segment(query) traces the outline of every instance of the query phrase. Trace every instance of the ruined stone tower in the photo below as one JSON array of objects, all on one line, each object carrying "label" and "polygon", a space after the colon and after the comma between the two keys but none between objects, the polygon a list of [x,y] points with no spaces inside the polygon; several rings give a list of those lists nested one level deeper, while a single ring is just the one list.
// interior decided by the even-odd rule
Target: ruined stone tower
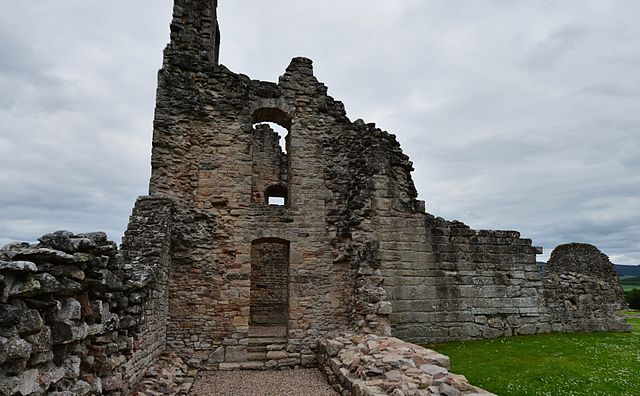
[{"label": "ruined stone tower", "polygon": [[[64,230],[42,236],[37,244],[13,243],[0,249],[0,395],[91,394],[121,395],[134,388],[153,363],[171,361],[180,354],[190,366],[217,369],[307,367],[321,365],[336,388],[360,394],[381,394],[375,382],[388,371],[417,367],[428,361],[447,367],[449,359],[398,339],[369,344],[374,334],[395,336],[416,343],[496,337],[547,332],[629,330],[622,317],[623,294],[611,261],[594,246],[577,243],[556,247],[543,277],[535,261],[540,250],[516,231],[476,231],[459,222],[437,218],[425,212],[411,178],[412,165],[394,136],[360,120],[351,123],[342,104],[327,95],[327,88],[314,77],[311,60],[295,58],[277,83],[258,81],[234,73],[218,63],[220,39],[214,0],[176,0],[169,44],[159,73],[149,195],[137,200],[120,250],[103,232],[76,234]],[[370,393],[360,391],[369,386],[351,374],[365,371],[368,364],[377,372]],[[427,366],[421,387],[436,383],[433,375],[447,369]],[[366,339],[370,357],[354,360]],[[288,131],[282,148],[274,123]],[[399,382],[417,387],[413,373]],[[442,376],[440,386],[456,380]],[[167,385],[157,378],[143,383]],[[348,330],[356,334],[332,337]],[[466,393],[478,393],[465,384]]]},{"label": "ruined stone tower", "polygon": [[[169,44],[159,76],[153,143],[150,196],[138,200],[122,247],[129,261],[155,267],[165,280],[167,289],[158,293],[165,303],[166,338],[167,348],[193,356],[208,365],[229,364],[244,367],[314,365],[316,343],[328,334],[349,329],[398,336],[417,343],[569,330],[553,319],[535,257],[542,251],[515,231],[476,231],[457,221],[452,222],[427,214],[411,180],[412,165],[394,136],[362,121],[349,121],[342,103],[327,95],[327,88],[314,77],[311,60],[295,57],[277,83],[258,81],[232,72],[218,63],[220,36],[216,14],[217,1],[176,0]],[[287,131],[285,148],[278,144],[280,137],[267,123],[277,124]],[[279,197],[281,205],[271,204]]]},{"label": "ruined stone tower", "polygon": [[[373,331],[388,332],[389,303],[384,302],[376,240],[372,236],[372,192],[376,181],[368,177],[377,173],[388,176],[380,180],[380,199],[389,200],[393,194],[407,211],[416,206],[415,191],[409,177],[410,164],[391,135],[347,120],[342,104],[326,95],[327,89],[314,78],[310,59],[295,58],[277,83],[253,81],[217,65],[219,35],[215,18],[216,1],[176,1],[171,39],[160,74],[154,130],[150,195],[170,198],[172,206],[170,252],[168,345],[176,350],[193,352],[211,363],[264,360],[259,347],[267,337],[287,350],[271,353],[268,360],[313,361],[312,350],[321,335],[360,323]],[[286,155],[278,144],[279,136],[264,122],[276,123],[287,130]],[[285,205],[269,205],[269,198],[282,197]],[[142,200],[137,209],[142,211],[151,201]]]}]

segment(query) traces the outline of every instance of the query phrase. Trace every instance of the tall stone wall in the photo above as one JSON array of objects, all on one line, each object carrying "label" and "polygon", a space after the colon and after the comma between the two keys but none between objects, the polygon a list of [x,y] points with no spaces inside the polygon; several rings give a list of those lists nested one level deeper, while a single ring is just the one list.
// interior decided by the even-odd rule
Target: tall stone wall
[{"label": "tall stone wall", "polygon": [[[382,277],[375,273],[376,240],[348,242],[358,231],[349,234],[349,212],[335,212],[347,192],[327,189],[327,160],[331,155],[332,139],[346,129],[355,140],[362,127],[351,123],[346,117],[343,105],[327,95],[327,88],[315,78],[310,59],[295,58],[277,83],[254,81],[219,66],[198,61],[187,65],[182,61],[196,53],[212,51],[200,37],[183,35],[181,30],[165,51],[164,67],[160,72],[153,143],[150,193],[170,195],[175,201],[171,246],[171,276],[169,280],[169,316],[167,340],[169,348],[199,359],[207,366],[248,362],[251,338],[251,296],[260,292],[252,289],[252,247],[257,240],[275,239],[289,243],[289,255],[286,324],[286,355],[282,360],[294,365],[310,361],[319,340],[329,332],[345,330],[357,323],[373,331],[388,331],[388,307],[383,301]],[[177,0],[173,26],[181,26],[188,20],[195,20],[193,26],[209,26],[209,15],[215,15],[215,2],[208,2],[206,12]],[[266,205],[267,188],[275,183],[286,190],[286,206]],[[286,155],[281,152],[276,134],[267,127],[254,125],[266,122],[276,123],[289,130]]]},{"label": "tall stone wall", "polygon": [[[521,239],[519,233],[514,231],[476,231],[459,222],[451,222],[427,215],[421,227],[416,225],[416,231],[423,235],[427,232],[427,239],[416,241],[411,232],[403,234],[409,236],[409,241],[395,242],[397,259],[404,257],[410,258],[386,269],[388,290],[393,306],[392,322],[397,336],[416,342],[440,342],[453,340],[496,337],[549,331],[548,320],[543,309],[542,282],[536,262],[537,249],[531,246],[531,240]],[[414,259],[417,244],[422,246],[421,262]]]},{"label": "tall stone wall", "polygon": [[16,243],[8,245],[0,251],[0,395],[123,394],[136,383],[163,344],[162,333],[146,316],[162,315],[155,300],[159,289],[155,282],[154,273],[145,266],[131,266],[118,254],[116,244],[107,240],[105,233],[73,234],[65,230],[41,237],[38,244]]},{"label": "tall stone wall", "polygon": [[[331,124],[315,125],[315,118],[294,112],[296,100],[310,102],[309,107],[325,105],[327,100],[309,99],[321,86],[312,75],[309,60],[299,59],[292,63],[279,85],[253,81],[220,67],[195,72],[178,68],[166,68],[161,72],[152,163],[151,192],[168,194],[176,199],[172,244],[168,341],[170,348],[195,356],[207,364],[247,361],[250,330],[251,252],[253,241],[272,238],[288,242],[290,246],[287,337],[291,353],[300,359],[324,332],[349,326],[343,302],[350,293],[352,283],[348,273],[334,266],[325,226],[324,163],[318,153],[322,148],[322,137]],[[286,206],[276,207],[252,199],[254,161],[257,157],[253,125],[263,121],[277,122],[290,127],[290,147],[287,183],[291,200]],[[199,99],[193,102],[195,88]],[[194,78],[198,83],[197,90],[193,84]]]}]

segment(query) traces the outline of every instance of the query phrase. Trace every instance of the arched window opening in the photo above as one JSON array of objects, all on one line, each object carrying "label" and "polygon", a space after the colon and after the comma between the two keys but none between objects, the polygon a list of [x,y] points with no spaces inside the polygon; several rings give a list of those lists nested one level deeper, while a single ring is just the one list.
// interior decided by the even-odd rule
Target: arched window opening
[{"label": "arched window opening", "polygon": [[288,130],[292,129],[291,128],[292,121],[288,114],[281,110],[277,108],[261,108],[254,111],[253,118],[253,123],[271,122],[279,125]]},{"label": "arched window opening", "polygon": [[274,185],[268,187],[265,191],[264,195],[265,197],[265,202],[267,205],[284,206],[288,204],[288,192],[286,187],[282,185]]},{"label": "arched window opening", "polygon": [[272,122],[260,122],[253,125],[254,130],[257,130],[261,128],[267,127],[278,135],[278,144],[280,148],[282,154],[287,154],[288,149],[288,145],[289,131],[285,128],[276,123]]},{"label": "arched window opening", "polygon": [[274,205],[283,206],[288,205],[289,198],[288,185],[290,162],[290,132],[292,120],[288,113],[278,108],[266,107],[254,110],[253,117],[252,156],[253,160],[252,177],[252,203],[256,205]]}]

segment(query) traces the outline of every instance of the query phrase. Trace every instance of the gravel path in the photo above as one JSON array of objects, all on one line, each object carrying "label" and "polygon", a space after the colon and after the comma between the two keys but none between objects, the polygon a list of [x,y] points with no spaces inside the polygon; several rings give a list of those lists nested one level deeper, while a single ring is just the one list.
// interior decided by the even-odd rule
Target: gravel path
[{"label": "gravel path", "polygon": [[338,395],[326,381],[317,369],[303,369],[299,370],[275,371],[218,371],[200,372],[191,390],[190,395],[201,396],[330,396]]}]

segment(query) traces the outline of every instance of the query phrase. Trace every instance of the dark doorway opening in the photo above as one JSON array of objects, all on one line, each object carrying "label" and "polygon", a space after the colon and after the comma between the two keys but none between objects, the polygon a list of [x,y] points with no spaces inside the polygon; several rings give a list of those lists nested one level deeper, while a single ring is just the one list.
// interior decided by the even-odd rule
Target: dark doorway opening
[{"label": "dark doorway opening", "polygon": [[250,301],[250,327],[259,327],[282,328],[286,331],[288,316],[289,250],[289,242],[282,239],[270,238],[257,240],[252,243],[251,256],[251,278]]}]

